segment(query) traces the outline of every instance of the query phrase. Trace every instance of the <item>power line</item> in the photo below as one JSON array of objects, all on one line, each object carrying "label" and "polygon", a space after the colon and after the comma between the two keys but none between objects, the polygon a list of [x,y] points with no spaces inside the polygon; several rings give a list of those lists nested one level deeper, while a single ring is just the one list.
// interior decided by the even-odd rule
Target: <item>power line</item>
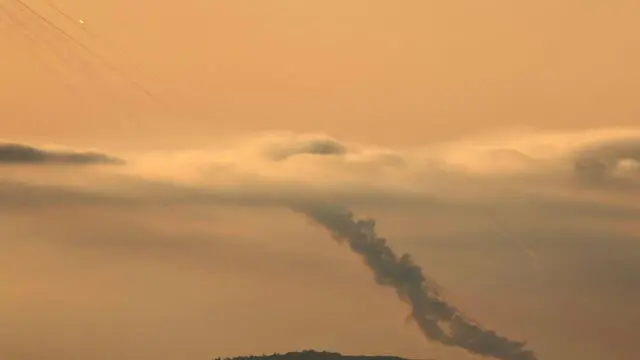
[{"label": "power line", "polygon": [[[26,50],[30,54],[32,58],[48,71],[49,71],[59,78],[67,88],[73,92],[85,96],[86,94],[76,87],[73,83],[69,82],[61,71],[42,58],[39,53],[29,46],[26,46]],[[38,41],[37,37],[30,31],[27,24],[22,21],[19,17],[11,12],[12,11],[2,4],[0,4],[0,12],[9,23],[14,26],[20,28],[22,34],[27,38],[30,43],[37,45]]]},{"label": "power line", "polygon": [[[50,0],[40,0],[64,18],[75,27],[78,28],[94,40],[101,43],[115,53],[121,56],[125,60],[135,65],[138,70],[147,68],[137,60],[131,53],[126,51],[121,47],[115,45],[104,37],[94,31],[90,30],[90,26],[85,23],[81,18],[72,16],[72,15]],[[155,76],[151,75],[151,79],[155,80]],[[174,91],[179,90],[174,88]]]},{"label": "power line", "polygon": [[151,92],[136,81],[120,70],[110,62],[91,49],[66,31],[41,14],[22,0],[12,0],[30,13],[35,16],[52,29],[99,61],[105,67],[118,75],[125,81],[148,97],[152,101],[166,109],[168,107],[166,103],[155,97]]}]

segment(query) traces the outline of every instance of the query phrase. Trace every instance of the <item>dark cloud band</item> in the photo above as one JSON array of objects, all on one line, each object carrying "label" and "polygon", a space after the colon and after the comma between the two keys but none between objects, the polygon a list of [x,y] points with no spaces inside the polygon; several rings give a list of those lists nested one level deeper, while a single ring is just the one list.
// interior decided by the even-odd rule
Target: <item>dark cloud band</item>
[{"label": "dark cloud band", "polygon": [[64,151],[58,150],[43,149],[28,145],[16,143],[0,143],[0,165],[23,164],[30,164],[34,165],[45,164],[91,165],[92,164],[120,164],[125,162],[123,160],[103,153],[95,152]]},{"label": "dark cloud band", "polygon": [[313,139],[311,140],[301,141],[277,146],[267,151],[267,156],[274,161],[282,161],[300,155],[306,155],[333,156],[346,154],[348,150],[346,146],[339,142],[331,139]]}]

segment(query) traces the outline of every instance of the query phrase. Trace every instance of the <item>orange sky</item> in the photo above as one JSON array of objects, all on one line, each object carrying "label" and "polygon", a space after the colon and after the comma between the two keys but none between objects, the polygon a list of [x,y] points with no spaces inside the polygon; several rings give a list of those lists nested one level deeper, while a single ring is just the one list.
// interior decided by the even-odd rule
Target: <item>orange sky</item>
[{"label": "orange sky", "polygon": [[[317,0],[244,1],[50,0],[107,43],[83,32],[81,26],[59,15],[43,0],[24,0],[87,47],[168,104],[170,111],[153,101],[19,6],[16,0],[0,1],[0,139],[106,149],[162,149],[205,146],[225,137],[269,130],[328,133],[341,139],[397,147],[521,126],[552,129],[639,125],[640,112],[640,25],[638,0],[436,1]],[[53,203],[48,211],[27,206],[17,210],[0,204],[0,325],[0,354],[12,351],[21,360],[41,359],[44,355],[73,360],[91,358],[184,358],[294,350],[299,346],[359,353],[383,352],[445,360],[467,360],[460,351],[435,348],[404,320],[408,313],[391,289],[378,287],[359,259],[331,241],[329,235],[295,214],[267,209],[124,209],[94,203],[103,212]],[[612,223],[579,223],[573,238],[554,227],[555,213],[530,216],[525,205],[501,226],[487,213],[481,226],[468,219],[463,208],[439,218],[426,211],[386,209],[375,215],[381,232],[399,252],[411,252],[430,275],[442,282],[455,302],[487,325],[515,339],[527,339],[544,360],[634,358],[637,311],[637,236],[615,235]],[[529,234],[543,269],[538,274],[518,240]],[[557,222],[569,228],[573,225],[558,215]],[[603,228],[591,235],[589,226]]]},{"label": "orange sky", "polygon": [[[464,1],[431,2],[427,1],[322,1],[232,2],[183,0],[179,2],[100,0],[86,2],[63,0],[54,1],[70,15],[85,20],[85,26],[110,44],[107,48],[46,6],[46,1],[34,0],[27,2],[172,105],[174,112],[167,112],[118,79],[99,80],[110,76],[108,68],[88,64],[86,53],[73,49],[50,30],[34,27],[37,38],[51,37],[52,45],[30,43],[5,18],[0,43],[2,82],[0,92],[2,137],[32,139],[114,147],[157,147],[201,145],[224,135],[271,129],[324,132],[349,139],[387,144],[408,144],[519,125],[553,128],[635,124],[640,113],[637,97],[640,87],[640,45],[636,36],[640,29],[635,15],[640,11],[640,2],[629,0],[612,2],[547,0],[532,2]],[[79,89],[76,93],[35,60],[29,49],[50,63],[64,55],[77,61],[57,66],[65,79]],[[19,7],[11,0],[4,5],[19,15]]]}]

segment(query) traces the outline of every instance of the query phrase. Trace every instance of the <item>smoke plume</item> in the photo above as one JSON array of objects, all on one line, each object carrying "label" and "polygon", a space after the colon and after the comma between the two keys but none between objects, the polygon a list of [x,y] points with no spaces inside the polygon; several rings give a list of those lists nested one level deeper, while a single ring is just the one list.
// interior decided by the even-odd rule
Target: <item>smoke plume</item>
[{"label": "smoke plume", "polygon": [[474,354],[505,360],[535,360],[536,357],[532,351],[524,349],[525,343],[511,340],[492,331],[483,328],[470,320],[440,295],[435,284],[430,284],[419,266],[414,263],[408,253],[398,257],[384,239],[375,234],[375,220],[355,220],[351,212],[343,208],[324,205],[313,205],[308,204],[295,206],[294,210],[303,213],[328,230],[337,241],[347,243],[351,250],[361,256],[372,271],[378,284],[394,288],[399,298],[409,304],[412,308],[411,315],[427,338],[448,346],[460,347]]}]

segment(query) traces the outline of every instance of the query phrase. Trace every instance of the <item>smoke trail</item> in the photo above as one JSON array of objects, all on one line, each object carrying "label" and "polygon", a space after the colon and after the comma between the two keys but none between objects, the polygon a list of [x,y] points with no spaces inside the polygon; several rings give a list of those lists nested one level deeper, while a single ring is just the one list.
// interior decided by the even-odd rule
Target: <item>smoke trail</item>
[{"label": "smoke trail", "polygon": [[375,220],[354,220],[353,214],[345,208],[326,205],[308,204],[301,204],[292,207],[294,211],[302,213],[330,231],[334,239],[340,242],[346,242],[352,251],[362,256],[367,266],[373,271],[378,284],[394,288],[399,298],[412,306],[411,316],[427,338],[448,346],[460,347],[474,354],[492,357],[503,360],[537,360],[532,351],[524,349],[525,343],[511,340],[481,326],[468,318],[452,305],[442,298],[439,292],[423,274],[421,268],[413,262],[408,253],[398,257],[387,244],[385,239],[375,235]]}]

